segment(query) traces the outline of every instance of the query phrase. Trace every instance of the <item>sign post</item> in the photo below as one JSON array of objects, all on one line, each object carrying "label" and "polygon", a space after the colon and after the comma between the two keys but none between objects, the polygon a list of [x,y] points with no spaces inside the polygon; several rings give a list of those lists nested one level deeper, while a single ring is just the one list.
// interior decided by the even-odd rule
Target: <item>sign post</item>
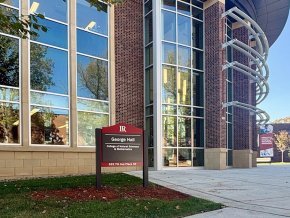
[{"label": "sign post", "polygon": [[146,187],[148,186],[148,147],[145,132],[143,130],[127,124],[118,124],[116,125],[95,130],[96,138],[96,186],[98,189],[101,188],[101,167],[115,167],[138,166],[143,166],[143,186]]}]

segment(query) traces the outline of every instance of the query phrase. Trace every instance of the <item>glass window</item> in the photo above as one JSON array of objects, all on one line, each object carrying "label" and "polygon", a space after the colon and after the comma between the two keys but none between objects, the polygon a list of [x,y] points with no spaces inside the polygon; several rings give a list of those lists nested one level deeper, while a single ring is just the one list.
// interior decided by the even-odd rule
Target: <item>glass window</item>
[{"label": "glass window", "polygon": [[163,149],[163,166],[176,167],[177,165],[177,149]]},{"label": "glass window", "polygon": [[168,41],[172,41],[175,42],[176,40],[176,17],[175,13],[170,12],[162,10],[162,17],[163,35],[163,39]]},{"label": "glass window", "polygon": [[165,114],[176,115],[177,113],[177,106],[169,105],[163,105],[162,108],[162,113]]},{"label": "glass window", "polygon": [[198,50],[193,49],[192,54],[192,67],[196,69],[203,70],[203,52]]},{"label": "glass window", "polygon": [[179,2],[178,3],[178,12],[183,14],[190,15],[190,5],[185,3]]},{"label": "glass window", "polygon": [[191,167],[192,165],[192,153],[191,149],[179,149],[178,152],[178,166],[181,167]]},{"label": "glass window", "polygon": [[152,115],[153,113],[153,105],[149,106],[147,106],[146,109],[146,115]]},{"label": "glass window", "polygon": [[193,152],[193,164],[191,165],[196,166],[204,166],[204,149],[194,149]]},{"label": "glass window", "polygon": [[69,114],[68,110],[56,109],[51,108],[41,107],[32,106],[30,111],[31,119],[31,143],[34,144],[60,145],[69,145]]},{"label": "glass window", "polygon": [[148,43],[153,41],[153,29],[152,12],[146,16],[145,21],[145,44],[147,45]]},{"label": "glass window", "polygon": [[19,0],[4,0],[3,4],[9,5],[15,7],[19,8]]},{"label": "glass window", "polygon": [[6,101],[10,101],[19,102],[19,91],[18,89],[2,87],[1,86],[0,84],[0,102],[1,100]]},{"label": "glass window", "polygon": [[107,5],[100,2],[101,6],[98,10],[95,6],[91,6],[90,1],[88,0],[77,0],[77,15],[78,13],[77,20],[77,26],[87,30],[106,35],[108,35],[108,12]]},{"label": "glass window", "polygon": [[172,116],[163,116],[163,146],[166,147],[177,147],[177,118]]},{"label": "glass window", "polygon": [[148,69],[146,69],[146,97],[146,105],[154,103],[153,102],[153,67],[152,67]]},{"label": "glass window", "polygon": [[191,118],[189,117],[179,117],[178,120],[178,146],[181,147],[190,147],[192,146],[191,137]]},{"label": "glass window", "polygon": [[172,64],[176,64],[176,45],[174,44],[167,43],[163,43],[163,62],[166,63]]},{"label": "glass window", "polygon": [[189,45],[190,47],[191,41],[191,19],[188,17],[180,15],[178,15],[178,41],[180,44]]},{"label": "glass window", "polygon": [[35,1],[31,0],[30,3],[30,13],[38,13],[42,14],[46,17],[54,19],[59,21],[66,22],[67,22],[67,7],[68,1],[64,0],[39,0]]},{"label": "glass window", "polygon": [[203,23],[199,21],[192,19],[192,46],[200,49],[203,49]]},{"label": "glass window", "polygon": [[187,105],[191,105],[191,72],[189,69],[179,68],[178,73],[177,83],[178,91],[178,104]]},{"label": "glass window", "polygon": [[163,85],[162,89],[163,101],[165,103],[176,103],[176,94],[177,96],[176,89],[176,67],[167,66],[163,66]]},{"label": "glass window", "polygon": [[31,43],[30,56],[30,77],[31,89],[42,91],[52,92],[62,94],[68,94],[68,55],[66,51],[64,51],[33,43]]},{"label": "glass window", "polygon": [[[14,17],[15,15],[17,20],[19,16],[19,11],[15,9],[5,6],[4,6],[0,4],[0,9],[3,15],[10,18],[12,22],[13,21],[16,19]],[[0,32],[2,32],[8,34],[14,35],[18,35],[19,34],[12,29],[8,27],[10,26],[0,26]]]},{"label": "glass window", "polygon": [[87,54],[98,57],[106,59],[108,58],[108,39],[105,37],[104,37],[91,33],[81,30],[77,30],[77,51],[82,53]]},{"label": "glass window", "polygon": [[175,12],[176,6],[176,0],[162,0],[162,7],[170,10],[174,10]]},{"label": "glass window", "polygon": [[109,115],[104,114],[100,114],[85,112],[80,112],[79,110],[78,115],[78,145],[81,146],[95,146],[95,129],[105,127],[109,125]]},{"label": "glass window", "polygon": [[109,104],[107,102],[95,101],[83,99],[78,99],[77,102],[77,106],[78,110],[87,111],[97,112],[104,113],[109,113]]},{"label": "glass window", "polygon": [[201,74],[197,74],[193,73],[192,78],[192,83],[193,89],[192,93],[193,97],[192,99],[193,101],[193,105],[198,106],[202,106],[204,105],[203,98],[203,75]]},{"label": "glass window", "polygon": [[194,139],[193,137],[194,141],[194,147],[204,147],[204,120],[202,119],[193,119],[193,125]]},{"label": "glass window", "polygon": [[152,10],[152,0],[149,0],[149,1],[145,3],[145,14],[146,14],[150,11]]},{"label": "glass window", "polygon": [[20,143],[20,121],[19,108],[19,104],[15,104],[9,103],[0,102],[0,143],[7,143],[16,144]]},{"label": "glass window", "polygon": [[14,87],[18,87],[19,85],[19,40],[4,36],[0,35],[1,46],[0,47],[0,85],[10,86]]},{"label": "glass window", "polygon": [[146,47],[145,50],[145,67],[149,66],[153,64],[153,45],[152,43]]},{"label": "glass window", "polygon": [[203,20],[203,10],[196,7],[192,6],[192,16],[198,19]]},{"label": "glass window", "polygon": [[179,106],[178,109],[178,115],[187,116],[191,116],[191,107],[181,106]]},{"label": "glass window", "polygon": [[82,97],[103,100],[108,100],[108,65],[107,61],[99,60],[100,59],[91,58],[80,55],[78,55],[77,58],[78,63],[77,70],[77,93],[78,97]]},{"label": "glass window", "polygon": [[182,46],[178,46],[178,65],[181,66],[187,67],[191,67],[191,57],[190,59],[191,53],[191,49],[187,47]]},{"label": "glass window", "polygon": [[40,93],[31,91],[31,104],[35,104],[49,106],[59,107],[68,108],[69,106],[69,101],[68,97],[64,96],[53,95],[49,94]]},{"label": "glass window", "polygon": [[35,29],[32,29],[38,33],[38,36],[34,36],[33,35],[32,40],[51,45],[59,47],[66,49],[68,48],[68,30],[67,26],[56,22],[44,19],[39,19],[38,23],[45,26],[48,29],[47,32],[39,31]]},{"label": "glass window", "polygon": [[203,3],[199,0],[191,0],[193,5],[194,5],[198,7],[203,8]]}]

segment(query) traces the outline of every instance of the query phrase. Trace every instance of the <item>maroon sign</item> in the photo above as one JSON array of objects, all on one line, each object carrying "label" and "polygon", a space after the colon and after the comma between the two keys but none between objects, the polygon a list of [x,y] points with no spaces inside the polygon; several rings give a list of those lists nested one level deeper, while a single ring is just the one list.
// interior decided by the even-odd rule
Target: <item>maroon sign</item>
[{"label": "maroon sign", "polygon": [[273,133],[268,133],[264,134],[260,134],[259,137],[259,143],[260,153],[260,157],[272,157],[274,156],[273,147]]},{"label": "maroon sign", "polygon": [[144,139],[146,134],[144,130],[135,127],[131,125],[121,123],[116,125],[95,130],[96,144],[96,187],[101,189],[101,167],[113,167],[136,166],[143,166],[143,186],[146,187],[148,186],[148,145]]},{"label": "maroon sign", "polygon": [[101,164],[102,167],[113,167],[136,166],[143,166],[143,130],[127,124],[118,124],[110,127],[106,127],[102,129],[102,144],[101,151],[102,155]]}]

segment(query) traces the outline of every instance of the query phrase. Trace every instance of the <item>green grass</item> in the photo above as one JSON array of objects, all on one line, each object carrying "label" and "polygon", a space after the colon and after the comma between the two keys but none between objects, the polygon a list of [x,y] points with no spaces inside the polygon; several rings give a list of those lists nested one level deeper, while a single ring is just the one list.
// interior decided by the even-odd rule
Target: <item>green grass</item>
[{"label": "green grass", "polygon": [[[75,177],[52,178],[42,179],[36,179],[16,181],[6,182],[0,182],[0,217],[88,217],[95,217],[110,218],[119,217],[181,217],[207,211],[220,209],[223,205],[212,202],[192,197],[184,200],[176,200],[168,201],[156,199],[122,199],[111,201],[101,201],[97,200],[87,201],[76,201],[60,199],[34,200],[30,197],[33,191],[62,189],[66,188],[89,187],[95,185],[95,176],[77,176]],[[141,185],[143,181],[138,178],[124,174],[105,174],[101,176],[103,184],[110,187],[131,186]]]}]

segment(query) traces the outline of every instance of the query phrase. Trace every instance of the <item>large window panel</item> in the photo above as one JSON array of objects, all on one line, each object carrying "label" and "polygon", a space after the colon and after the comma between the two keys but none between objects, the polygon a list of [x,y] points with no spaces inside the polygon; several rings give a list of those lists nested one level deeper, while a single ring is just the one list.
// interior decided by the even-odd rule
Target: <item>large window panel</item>
[{"label": "large window panel", "polygon": [[182,2],[178,2],[177,5],[178,12],[186,15],[190,15],[190,5]]},{"label": "large window panel", "polygon": [[192,165],[192,150],[190,149],[179,149],[178,152],[178,166],[181,167],[191,167]]},{"label": "large window panel", "polygon": [[166,147],[177,147],[177,118],[173,116],[163,116],[163,146]]},{"label": "large window panel", "polygon": [[0,49],[0,85],[10,86],[14,87],[18,87],[19,85],[19,41],[20,40],[9,37],[0,35],[0,40],[1,44]]},{"label": "large window panel", "polygon": [[192,66],[194,69],[203,70],[203,52],[198,50],[193,49],[192,52]]},{"label": "large window panel", "polygon": [[187,47],[183,46],[178,46],[178,65],[181,66],[187,67],[191,67],[191,49]]},{"label": "large window panel", "polygon": [[3,100],[1,101],[19,102],[19,97],[20,97],[19,93],[19,89],[5,87],[1,87],[1,84],[0,87],[0,101]]},{"label": "large window panel", "polygon": [[204,88],[203,79],[203,74],[201,73],[193,73],[192,78],[192,82],[193,90],[192,94],[193,96],[192,101],[193,99],[193,105],[196,106],[202,106],[204,105],[203,86]]},{"label": "large window panel", "polygon": [[191,147],[192,145],[191,138],[192,140],[191,133],[191,117],[179,117],[178,120],[178,146],[181,147]]},{"label": "large window panel", "polygon": [[108,62],[106,61],[101,60],[80,55],[78,55],[77,60],[78,58],[77,75],[77,91],[78,97],[82,97],[103,100],[108,100]]},{"label": "large window panel", "polygon": [[176,0],[162,0],[162,7],[170,10],[174,10],[175,12],[176,6]]},{"label": "large window panel", "polygon": [[67,52],[57,49],[48,47],[33,43],[31,43],[30,56],[30,79],[31,89],[56,93],[63,94],[68,94],[68,56]]},{"label": "large window panel", "polygon": [[199,21],[192,19],[192,46],[200,49],[203,49],[203,23]]},{"label": "large window panel", "polygon": [[78,145],[81,146],[95,146],[95,128],[101,128],[109,125],[109,115],[103,114],[90,113],[88,112],[79,111],[78,114]]},{"label": "large window panel", "polygon": [[106,59],[108,58],[108,39],[105,37],[101,36],[78,29],[77,32],[77,50],[78,52],[94,56]]},{"label": "large window panel", "polygon": [[108,35],[108,9],[106,4],[100,2],[100,6],[99,10],[94,6],[92,6],[88,0],[77,0],[77,13],[82,16],[77,16],[77,26],[87,30],[91,31],[105,35]]},{"label": "large window panel", "polygon": [[145,45],[149,44],[148,43],[153,41],[153,14],[152,12],[146,16],[145,21]]},{"label": "large window panel", "polygon": [[79,110],[86,111],[96,112],[103,113],[109,113],[109,106],[108,102],[96,101],[84,99],[78,99],[77,102],[77,106]]},{"label": "large window panel", "polygon": [[145,91],[146,89],[146,105],[154,103],[153,102],[153,67],[146,69],[145,73],[146,79],[146,83],[145,81],[146,86]]},{"label": "large window panel", "polygon": [[189,45],[190,47],[191,41],[191,19],[188,17],[180,15],[178,15],[178,41],[180,44]]},{"label": "large window panel", "polygon": [[69,2],[69,0],[39,0],[33,1],[35,0],[30,0],[30,13],[39,13],[44,15],[45,17],[54,19],[59,21],[66,22],[67,22],[67,6]]},{"label": "large window panel", "polygon": [[204,147],[204,120],[202,119],[193,119],[193,124],[194,140],[194,147]]},{"label": "large window panel", "polygon": [[3,4],[9,5],[14,7],[19,8],[19,0],[4,0]]},{"label": "large window panel", "polygon": [[163,62],[165,63],[172,64],[176,64],[176,46],[175,44],[167,43],[163,43]]},{"label": "large window panel", "polygon": [[43,105],[48,106],[57,107],[68,108],[69,106],[69,101],[68,97],[64,96],[53,95],[51,94],[42,93],[31,91],[30,98],[31,96],[31,104]]},{"label": "large window panel", "polygon": [[191,105],[191,70],[189,69],[179,68],[178,71],[177,83],[178,91],[178,104],[187,105]]},{"label": "large window panel", "polygon": [[31,116],[31,144],[62,145],[69,145],[69,114],[68,110],[50,108],[46,107],[41,107],[31,106],[30,116]]},{"label": "large window panel", "polygon": [[176,67],[167,66],[163,66],[163,85],[162,89],[163,101],[165,103],[176,103],[177,90],[176,89]]},{"label": "large window panel", "polygon": [[[3,15],[7,17],[11,17],[10,18],[12,22],[17,20],[19,15],[19,10],[14,9],[10,7],[5,6],[0,4],[0,9]],[[15,32],[12,28],[8,28],[4,26],[5,27],[1,26],[0,27],[0,32],[2,32],[8,34],[14,35],[18,35],[19,34]],[[14,17],[15,15],[16,17],[16,18]]]},{"label": "large window panel", "polygon": [[16,144],[20,143],[20,121],[19,108],[19,104],[15,104],[9,103],[0,102],[0,143]]},{"label": "large window panel", "polygon": [[45,26],[48,29],[47,32],[45,32],[40,30],[32,29],[38,33],[38,36],[34,36],[33,35],[32,40],[43,43],[55,46],[66,49],[68,48],[68,29],[67,25],[62,24],[52,21],[44,19],[39,19],[38,23]]},{"label": "large window panel", "polygon": [[163,39],[169,41],[175,42],[176,40],[176,17],[175,13],[170,12],[162,10],[162,17],[163,35]]},{"label": "large window panel", "polygon": [[163,149],[163,166],[168,167],[176,167],[177,165],[177,149]]}]

